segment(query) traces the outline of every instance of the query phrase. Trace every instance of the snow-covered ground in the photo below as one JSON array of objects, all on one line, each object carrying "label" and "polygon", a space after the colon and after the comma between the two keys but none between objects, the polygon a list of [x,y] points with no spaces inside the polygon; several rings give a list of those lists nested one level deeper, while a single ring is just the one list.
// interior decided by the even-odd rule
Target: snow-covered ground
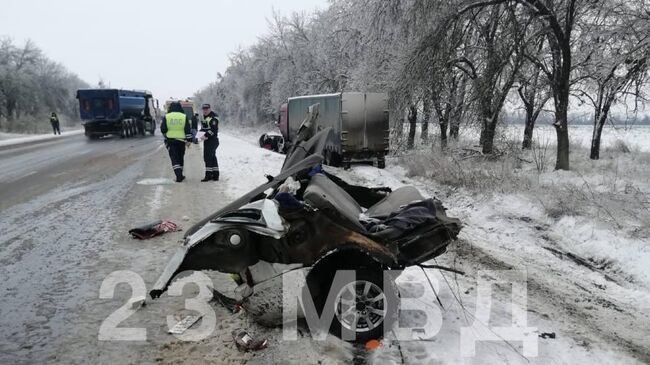
[{"label": "snow-covered ground", "polygon": [[[601,147],[606,149],[615,147],[618,141],[624,142],[632,151],[643,152],[650,152],[650,125],[630,126],[606,125],[603,129],[601,140]],[[587,125],[571,125],[569,129],[570,140],[571,144],[575,146],[590,147],[593,130],[593,126]],[[556,134],[554,126],[542,124],[535,127],[533,141],[546,142],[554,143],[556,139]],[[504,128],[503,134],[513,140],[519,140],[523,137],[524,125],[511,125]]]},{"label": "snow-covered ground", "polygon": [[0,147],[15,145],[32,142],[48,140],[58,138],[65,136],[76,135],[84,133],[83,129],[76,129],[72,130],[63,131],[60,136],[51,134],[42,134],[32,135],[22,134],[4,133],[0,133]]},{"label": "snow-covered ground", "polygon": [[[608,125],[603,128],[601,139],[601,147],[603,150],[615,148],[620,142],[624,142],[627,147],[634,152],[650,152],[650,126],[646,125],[630,126]],[[590,148],[593,130],[593,126],[587,125],[570,125],[569,129],[570,143],[574,147]],[[508,141],[514,141],[520,145],[523,135],[524,125],[507,125],[505,126],[500,126],[497,130],[495,139],[499,142]],[[535,126],[533,137],[533,141],[541,145],[550,144],[554,144],[556,140],[556,133],[553,125],[543,124],[539,124]],[[461,139],[469,141],[478,141],[480,132],[477,128],[461,127],[459,134]],[[439,133],[436,124],[430,124],[429,129],[429,133],[430,139],[436,143]],[[416,125],[416,145],[419,141],[421,124]],[[404,124],[404,136],[408,135],[408,125]]]}]

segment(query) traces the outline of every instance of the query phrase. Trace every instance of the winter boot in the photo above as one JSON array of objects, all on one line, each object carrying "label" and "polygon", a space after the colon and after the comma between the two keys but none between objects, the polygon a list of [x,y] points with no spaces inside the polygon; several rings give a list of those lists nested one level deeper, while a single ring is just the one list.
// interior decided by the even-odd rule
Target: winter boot
[{"label": "winter boot", "polygon": [[201,180],[201,182],[207,182],[212,180],[213,179],[213,175],[212,172],[208,171],[206,171],[204,179]]},{"label": "winter boot", "polygon": [[180,183],[181,182],[185,179],[185,177],[181,168],[176,168],[175,170],[174,168],[175,177],[176,175],[176,179],[175,181]]},{"label": "winter boot", "polygon": [[215,181],[219,181],[219,171],[213,171],[212,178]]}]

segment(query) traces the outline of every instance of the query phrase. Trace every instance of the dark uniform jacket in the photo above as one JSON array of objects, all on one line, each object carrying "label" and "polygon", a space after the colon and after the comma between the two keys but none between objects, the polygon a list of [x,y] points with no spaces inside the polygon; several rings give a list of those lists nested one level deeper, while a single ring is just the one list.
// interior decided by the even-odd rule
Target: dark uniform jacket
[{"label": "dark uniform jacket", "polygon": [[202,122],[202,126],[201,131],[205,132],[205,136],[209,141],[209,139],[218,138],[218,128],[219,120],[216,114],[212,110],[206,117],[205,115]]}]

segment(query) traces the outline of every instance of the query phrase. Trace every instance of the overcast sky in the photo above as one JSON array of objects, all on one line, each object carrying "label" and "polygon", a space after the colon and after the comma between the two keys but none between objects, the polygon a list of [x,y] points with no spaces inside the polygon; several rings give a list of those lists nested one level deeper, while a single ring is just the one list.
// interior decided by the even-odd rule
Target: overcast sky
[{"label": "overcast sky", "polygon": [[285,15],[295,11],[311,12],[327,6],[327,0],[190,0],[179,1],[165,0],[106,0],[102,1],[80,0],[2,0],[0,6],[0,36],[9,36],[20,44],[30,38],[50,58],[61,63],[92,85],[96,85],[101,77],[114,88],[149,89],[162,101],[170,97],[183,98],[192,95],[194,91],[214,80],[218,72],[225,72],[230,53],[238,48],[252,45],[259,36],[265,34],[274,9]]}]

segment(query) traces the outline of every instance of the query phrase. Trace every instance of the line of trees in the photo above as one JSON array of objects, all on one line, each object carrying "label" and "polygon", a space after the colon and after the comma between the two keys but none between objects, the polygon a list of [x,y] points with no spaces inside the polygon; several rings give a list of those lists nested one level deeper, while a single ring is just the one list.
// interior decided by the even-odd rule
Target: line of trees
[{"label": "line of trees", "polygon": [[28,41],[21,46],[17,45],[9,38],[0,38],[0,130],[11,132],[36,132],[50,129],[48,119],[50,112],[57,112],[62,120],[78,120],[78,103],[75,97],[75,90],[89,86],[76,75],[68,71],[60,64],[48,59],[38,47],[32,42]]},{"label": "line of trees", "polygon": [[445,149],[448,138],[458,139],[460,125],[474,125],[481,130],[479,141],[484,154],[495,152],[495,129],[503,121],[504,105],[509,101],[525,111],[526,125],[522,139],[522,149],[531,148],[535,123],[544,109],[553,112],[557,141],[556,169],[569,169],[569,112],[573,105],[589,105],[592,109],[594,129],[590,158],[599,159],[601,133],[613,107],[618,104],[637,107],[645,103],[650,49],[650,0],[355,0],[333,0],[326,9],[310,15],[296,13],[286,18],[276,14],[269,22],[270,32],[250,48],[239,50],[232,55],[230,67],[212,83],[196,93],[196,99],[213,103],[221,114],[230,119],[250,123],[264,122],[276,118],[278,106],[289,96],[350,90],[385,91],[390,93],[392,122],[399,139],[403,131],[402,124],[408,121],[407,146],[414,146],[416,121],[423,120],[421,136],[426,143],[429,122],[440,126],[440,145]]}]

